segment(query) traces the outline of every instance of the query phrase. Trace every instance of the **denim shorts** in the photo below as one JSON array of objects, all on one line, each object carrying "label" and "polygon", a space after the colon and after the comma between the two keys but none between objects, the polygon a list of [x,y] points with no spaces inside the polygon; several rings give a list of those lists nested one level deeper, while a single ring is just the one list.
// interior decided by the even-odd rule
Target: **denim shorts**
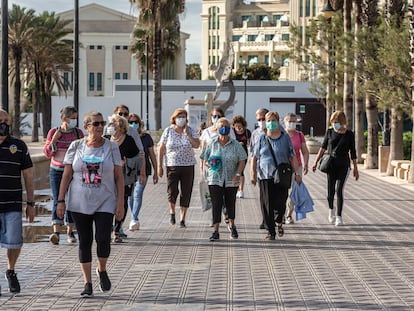
[{"label": "denim shorts", "polygon": [[21,248],[23,244],[22,221],[22,212],[7,212],[3,213],[0,213],[0,239],[1,247],[8,249],[17,249]]}]

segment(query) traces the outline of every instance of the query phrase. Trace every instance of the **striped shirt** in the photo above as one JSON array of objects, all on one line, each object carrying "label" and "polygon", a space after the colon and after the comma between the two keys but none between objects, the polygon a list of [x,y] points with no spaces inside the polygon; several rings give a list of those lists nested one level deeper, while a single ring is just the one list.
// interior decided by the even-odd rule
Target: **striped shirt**
[{"label": "striped shirt", "polygon": [[16,211],[21,212],[22,210],[22,185],[21,178],[22,171],[33,166],[27,146],[22,140],[9,136],[0,145],[0,213]]}]

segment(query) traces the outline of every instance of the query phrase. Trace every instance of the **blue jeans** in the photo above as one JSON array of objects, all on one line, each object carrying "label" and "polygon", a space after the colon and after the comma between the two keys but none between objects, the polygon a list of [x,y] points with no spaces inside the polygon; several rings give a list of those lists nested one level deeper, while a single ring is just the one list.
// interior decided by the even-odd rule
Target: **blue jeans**
[{"label": "blue jeans", "polygon": [[0,213],[0,239],[1,247],[8,249],[20,249],[23,244],[22,221],[22,211],[18,212],[8,212]]},{"label": "blue jeans", "polygon": [[63,225],[64,223],[69,226],[74,226],[74,222],[71,213],[66,210],[64,220],[57,217],[57,200],[58,200],[60,184],[62,179],[63,173],[63,171],[55,170],[57,169],[50,168],[50,184],[52,192],[53,198],[52,220],[52,224],[55,225]]},{"label": "blue jeans", "polygon": [[141,184],[138,180],[134,185],[134,187],[132,191],[132,196],[129,197],[129,205],[132,214],[131,219],[137,221],[139,220],[138,217],[142,204],[143,194],[147,183],[148,177],[148,175],[144,184]]}]

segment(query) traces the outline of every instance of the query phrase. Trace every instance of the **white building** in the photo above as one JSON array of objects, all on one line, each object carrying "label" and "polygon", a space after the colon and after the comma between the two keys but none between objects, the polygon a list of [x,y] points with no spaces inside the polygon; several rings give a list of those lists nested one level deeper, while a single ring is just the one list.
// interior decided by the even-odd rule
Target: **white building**
[{"label": "white building", "polygon": [[300,81],[313,74],[301,72],[296,64],[289,60],[288,53],[290,49],[288,45],[290,38],[290,26],[294,24],[300,27],[303,41],[306,37],[306,28],[311,19],[315,18],[326,3],[326,0],[262,0],[258,1],[226,0],[202,0],[202,61],[202,79],[206,79],[214,73],[209,69],[211,64],[219,64],[224,42],[228,41],[232,43],[235,52],[234,71],[241,66],[250,65],[257,63],[266,64],[271,67],[280,66],[281,75],[280,80]]}]

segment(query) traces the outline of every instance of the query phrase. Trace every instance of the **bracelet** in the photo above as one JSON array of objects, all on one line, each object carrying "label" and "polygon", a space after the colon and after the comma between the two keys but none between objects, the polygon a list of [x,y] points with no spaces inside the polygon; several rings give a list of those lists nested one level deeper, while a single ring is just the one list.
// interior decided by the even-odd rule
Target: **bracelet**
[{"label": "bracelet", "polygon": [[57,200],[57,203],[65,203],[65,199],[61,199],[63,200]]},{"label": "bracelet", "polygon": [[27,206],[31,206],[34,207],[35,203],[32,201],[28,201],[26,202]]},{"label": "bracelet", "polygon": [[241,177],[241,174],[240,173],[236,173],[235,176],[240,177]]}]

